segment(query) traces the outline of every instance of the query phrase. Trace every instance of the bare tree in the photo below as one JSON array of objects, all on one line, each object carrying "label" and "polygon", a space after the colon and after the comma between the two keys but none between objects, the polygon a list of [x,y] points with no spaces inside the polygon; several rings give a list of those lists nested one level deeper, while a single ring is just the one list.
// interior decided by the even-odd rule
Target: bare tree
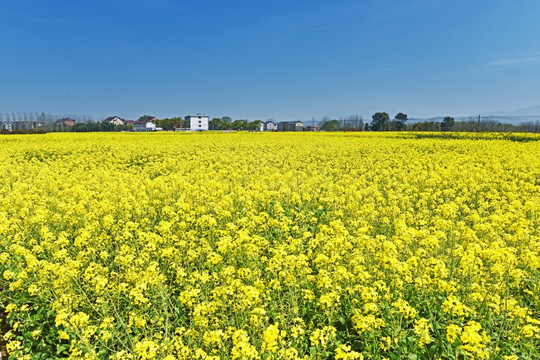
[{"label": "bare tree", "polygon": [[344,121],[343,125],[343,129],[348,129],[361,130],[363,127],[363,118],[359,115],[352,115],[348,117]]}]

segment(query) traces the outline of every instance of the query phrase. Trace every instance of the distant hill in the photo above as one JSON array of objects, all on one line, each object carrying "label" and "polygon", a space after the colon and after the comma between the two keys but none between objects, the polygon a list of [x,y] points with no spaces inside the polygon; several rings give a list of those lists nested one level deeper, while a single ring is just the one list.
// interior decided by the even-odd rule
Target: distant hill
[{"label": "distant hill", "polygon": [[536,105],[535,105],[510,111],[493,111],[485,112],[480,115],[484,116],[488,116],[490,115],[499,116],[539,116],[540,118],[540,104]]},{"label": "distant hill", "polygon": [[438,117],[424,118],[412,117],[408,119],[408,123],[411,124],[411,123],[424,122],[442,122],[444,118],[444,116],[436,116]]},{"label": "distant hill", "polygon": [[[480,113],[481,119],[484,120],[492,120],[501,123],[519,125],[524,123],[540,121],[540,104],[531,106],[510,111],[489,111]],[[418,116],[417,112],[417,116],[409,117],[408,124],[413,124],[419,122],[443,122],[444,116],[425,117]],[[467,116],[453,116],[456,121],[476,121],[478,118],[478,113]],[[374,113],[381,110],[377,108],[367,108],[361,113]],[[364,116],[364,121],[368,123],[371,121],[371,115],[367,116]],[[392,112],[388,112],[391,118],[393,118]]]}]

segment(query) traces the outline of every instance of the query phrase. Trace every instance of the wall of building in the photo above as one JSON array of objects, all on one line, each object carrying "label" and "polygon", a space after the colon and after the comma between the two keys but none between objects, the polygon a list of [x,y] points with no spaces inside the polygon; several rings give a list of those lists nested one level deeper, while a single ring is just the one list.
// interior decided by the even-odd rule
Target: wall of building
[{"label": "wall of building", "polygon": [[209,130],[209,116],[203,116],[194,115],[187,117],[190,121],[190,127],[191,131],[200,131]]}]

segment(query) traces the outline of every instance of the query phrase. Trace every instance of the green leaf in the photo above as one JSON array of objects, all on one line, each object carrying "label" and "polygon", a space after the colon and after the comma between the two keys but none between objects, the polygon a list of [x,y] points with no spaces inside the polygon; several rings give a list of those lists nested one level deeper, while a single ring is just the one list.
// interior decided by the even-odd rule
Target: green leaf
[{"label": "green leaf", "polygon": [[65,353],[70,347],[70,345],[68,344],[62,344],[57,346],[57,355],[60,355]]}]

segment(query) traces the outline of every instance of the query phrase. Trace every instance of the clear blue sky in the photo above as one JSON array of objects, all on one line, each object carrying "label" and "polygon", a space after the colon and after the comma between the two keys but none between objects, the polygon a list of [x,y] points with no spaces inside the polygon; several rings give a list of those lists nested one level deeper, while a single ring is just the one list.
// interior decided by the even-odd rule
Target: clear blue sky
[{"label": "clear blue sky", "polygon": [[444,115],[470,115],[493,110],[509,110],[540,104],[540,2],[535,0],[395,0],[232,0],[226,1],[118,0],[69,1],[65,0],[2,0],[0,6],[0,111],[43,111],[58,114],[87,114],[97,119],[115,114],[131,120],[145,113],[161,117],[195,113],[251,119],[307,120],[324,116],[336,117],[358,114],[368,117],[375,111],[404,112],[413,117]]}]

